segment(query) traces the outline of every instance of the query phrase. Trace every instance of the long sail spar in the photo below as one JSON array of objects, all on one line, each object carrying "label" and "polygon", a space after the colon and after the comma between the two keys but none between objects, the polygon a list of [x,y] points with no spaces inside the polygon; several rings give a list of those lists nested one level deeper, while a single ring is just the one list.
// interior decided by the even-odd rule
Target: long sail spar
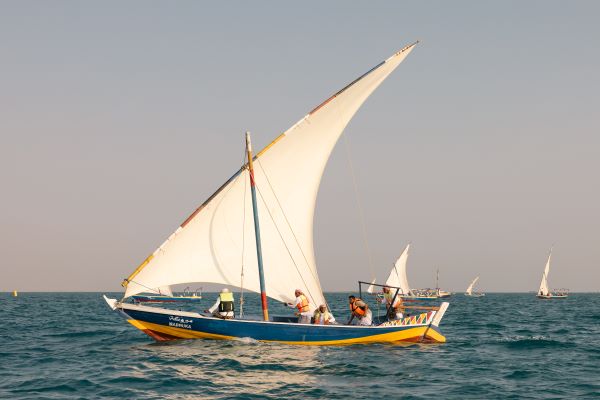
[{"label": "long sail spar", "polygon": [[[255,156],[255,179],[259,194],[257,205],[260,215],[267,297],[286,302],[292,301],[294,289],[299,288],[307,295],[312,305],[325,304],[324,298],[316,267],[313,243],[313,221],[317,194],[323,172],[332,150],[348,123],[367,98],[394,70],[414,48],[416,42],[402,49],[355,80],[315,108]],[[123,282],[126,297],[165,286],[191,282],[205,282],[241,287],[240,254],[244,265],[257,265],[256,253],[248,250],[255,247],[252,224],[244,223],[244,212],[252,207],[245,193],[248,170],[245,164],[206,201],[154,252]],[[244,270],[244,288],[260,294],[258,273],[254,267]]]}]

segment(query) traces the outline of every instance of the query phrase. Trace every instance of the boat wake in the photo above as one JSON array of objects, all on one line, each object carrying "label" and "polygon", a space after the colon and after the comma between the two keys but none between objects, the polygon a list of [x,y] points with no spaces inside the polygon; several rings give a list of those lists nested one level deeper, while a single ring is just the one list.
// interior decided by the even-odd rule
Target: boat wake
[{"label": "boat wake", "polygon": [[257,340],[250,337],[243,337],[239,338],[235,338],[234,340],[239,343],[247,344],[258,345],[262,344],[261,342]]},{"label": "boat wake", "polygon": [[513,336],[505,337],[500,340],[507,348],[515,350],[537,349],[552,348],[564,348],[573,347],[574,344],[567,342],[563,342],[549,338],[549,337],[541,335],[527,336]]}]

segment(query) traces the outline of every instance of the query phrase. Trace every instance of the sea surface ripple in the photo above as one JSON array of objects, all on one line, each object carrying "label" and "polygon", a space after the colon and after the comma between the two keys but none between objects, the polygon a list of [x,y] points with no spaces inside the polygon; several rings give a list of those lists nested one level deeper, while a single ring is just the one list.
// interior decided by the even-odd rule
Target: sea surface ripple
[{"label": "sea surface ripple", "polygon": [[[0,297],[0,399],[79,399],[83,398],[190,399],[277,399],[392,398],[423,399],[435,397],[448,399],[485,398],[526,399],[567,398],[600,398],[600,294],[573,294],[566,300],[538,301],[533,294],[489,294],[482,298],[469,298],[457,293],[449,299],[450,307],[440,326],[448,343],[433,345],[413,344],[409,345],[387,344],[317,347],[259,343],[250,339],[235,341],[191,340],[157,343],[133,327],[108,308],[99,293],[22,293],[15,298],[4,292]],[[329,293],[327,297],[339,321],[345,321],[348,313],[345,293]],[[271,314],[288,315],[290,310],[271,301]],[[250,295],[245,307],[249,310],[258,311],[258,297]],[[212,303],[217,294],[205,294],[205,300],[195,309],[202,310]]]}]

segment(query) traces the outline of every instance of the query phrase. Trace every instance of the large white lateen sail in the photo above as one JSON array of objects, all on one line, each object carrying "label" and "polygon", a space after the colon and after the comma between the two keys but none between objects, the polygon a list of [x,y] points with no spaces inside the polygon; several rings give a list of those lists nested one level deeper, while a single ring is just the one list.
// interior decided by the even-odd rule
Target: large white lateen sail
[{"label": "large white lateen sail", "polygon": [[471,296],[473,288],[476,282],[478,281],[479,277],[476,277],[470,284],[466,290],[466,293]]},{"label": "large white lateen sail", "polygon": [[407,261],[409,253],[410,244],[408,244],[400,256],[395,263],[394,267],[391,271],[389,276],[386,282],[386,285],[397,287],[401,288],[401,294],[407,296],[413,296],[413,294],[408,283],[406,270],[407,266]]},{"label": "large white lateen sail", "polygon": [[[339,137],[352,117],[367,98],[413,49],[414,45],[408,46],[373,68],[338,92],[310,112],[256,155],[254,163],[264,267],[264,272],[267,297],[286,302],[292,301],[295,289],[302,289],[313,306],[325,303],[316,267],[313,244],[313,221],[317,192],[326,163]],[[243,288],[260,293],[256,253],[248,172],[245,165],[226,182],[206,201],[152,254],[124,281],[126,297],[165,286],[190,282],[205,282],[242,287],[241,270],[244,265]]]},{"label": "large white lateen sail", "polygon": [[549,291],[548,284],[548,275],[549,271],[552,252],[553,251],[550,251],[541,281],[539,290],[538,294],[544,296],[550,295]]}]

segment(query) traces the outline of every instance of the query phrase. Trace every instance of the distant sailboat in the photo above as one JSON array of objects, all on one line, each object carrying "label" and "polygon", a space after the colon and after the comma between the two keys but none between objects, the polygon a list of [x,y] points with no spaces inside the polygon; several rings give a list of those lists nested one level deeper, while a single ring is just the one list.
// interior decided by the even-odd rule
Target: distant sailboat
[{"label": "distant sailboat", "polygon": [[147,291],[153,294],[139,294],[131,296],[135,302],[164,303],[162,302],[196,302],[202,300],[201,288],[193,292],[189,291],[189,287],[185,289],[182,295],[175,295],[169,285],[161,287],[151,291]]},{"label": "distant sailboat", "polygon": [[548,276],[549,272],[552,253],[552,248],[551,248],[544,271],[542,277],[539,290],[536,296],[541,299],[559,299],[568,297],[568,289],[559,289],[552,291],[549,289],[548,280]]},{"label": "distant sailboat", "polygon": [[466,290],[465,294],[466,296],[475,297],[480,297],[485,296],[485,293],[477,292],[473,292],[473,288],[475,284],[479,279],[479,277],[476,277],[470,284]]},{"label": "distant sailboat", "polygon": [[367,289],[367,293],[372,294],[373,294],[375,289],[374,288],[374,284],[375,286],[376,279],[372,279],[371,283],[370,284]]},{"label": "distant sailboat", "polygon": [[[411,244],[409,243],[396,261],[385,284],[390,287],[396,287],[400,289],[398,295],[404,299],[425,300],[434,300],[443,297],[448,297],[450,293],[438,290],[440,288],[432,289],[411,289],[407,277],[407,263]],[[438,278],[439,276],[439,269],[438,271]]]},{"label": "distant sailboat", "polygon": [[[314,213],[320,181],[330,155],[338,139],[353,116],[369,96],[414,48],[413,44],[402,49],[355,80],[315,108],[261,151],[253,154],[249,132],[246,136],[246,159],[241,167],[211,196],[184,221],[166,241],[123,281],[125,292],[121,300],[105,298],[110,307],[126,318],[129,323],[158,341],[186,338],[230,339],[251,338],[260,341],[310,345],[322,345],[402,341],[417,342],[446,342],[438,327],[449,303],[429,308],[421,314],[399,320],[377,321],[377,325],[357,326],[337,324],[323,325],[298,323],[298,318],[290,316],[269,316],[267,298],[284,303],[293,302],[294,289],[302,290],[313,309],[327,303],[320,284],[314,253],[313,234]],[[250,318],[222,319],[202,314],[128,303],[126,299],[155,288],[191,282],[204,282],[237,287],[260,294],[262,309],[262,320]],[[244,265],[258,267],[244,269]]]},{"label": "distant sailboat", "polygon": [[443,298],[450,297],[452,293],[450,292],[441,290],[439,286],[439,268],[437,269],[436,278],[436,291],[437,295],[439,298]]},{"label": "distant sailboat", "polygon": [[410,244],[409,242],[399,257],[396,261],[386,281],[386,285],[393,287],[398,287],[401,289],[399,295],[404,298],[414,297],[414,294],[410,288],[407,277],[407,272],[406,272],[408,256],[409,254]]}]

